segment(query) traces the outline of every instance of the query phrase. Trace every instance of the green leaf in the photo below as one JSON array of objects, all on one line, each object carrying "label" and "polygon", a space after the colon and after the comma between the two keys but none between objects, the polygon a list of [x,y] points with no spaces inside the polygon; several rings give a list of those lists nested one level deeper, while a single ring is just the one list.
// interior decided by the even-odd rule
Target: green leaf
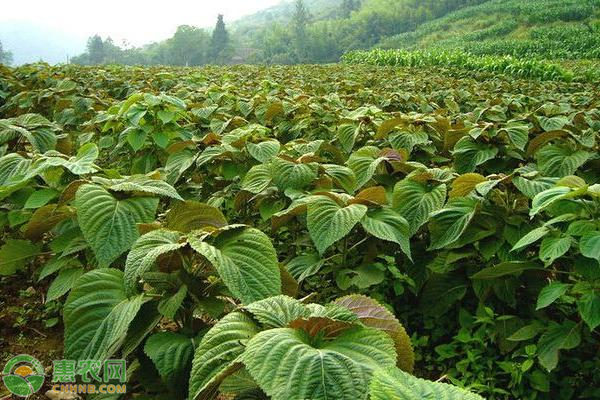
[{"label": "green leaf", "polygon": [[588,258],[596,259],[600,263],[600,231],[595,231],[593,232],[589,232],[583,235],[580,240],[579,245],[580,250],[582,255]]},{"label": "green leaf", "polygon": [[600,295],[594,292],[590,292],[584,294],[577,303],[579,313],[592,332],[600,325]]},{"label": "green leaf", "polygon": [[392,200],[392,207],[400,213],[409,223],[411,235],[415,233],[424,224],[429,220],[431,213],[442,208],[446,200],[447,192],[446,184],[424,183],[409,179],[405,179],[395,185]]},{"label": "green leaf", "polygon": [[529,124],[525,124],[521,122],[515,121],[510,121],[505,127],[500,130],[500,132],[505,132],[512,144],[520,150],[524,150],[528,142],[528,138],[530,126]]},{"label": "green leaf", "polygon": [[83,275],[84,271],[82,267],[77,267],[73,268],[67,268],[61,269],[59,273],[55,279],[51,284],[48,289],[46,297],[46,302],[49,302],[58,299],[72,289],[79,277]]},{"label": "green leaf", "polygon": [[239,358],[245,350],[248,340],[259,332],[259,328],[249,316],[239,312],[233,312],[223,318],[205,334],[195,352],[189,384],[189,398],[193,400],[197,399],[203,394],[213,392],[224,378],[235,371],[234,366],[240,362]]},{"label": "green leaf", "polygon": [[434,274],[424,286],[420,296],[419,302],[420,306],[427,315],[438,317],[445,313],[458,301],[464,297],[467,291],[467,281],[460,277],[449,274]]},{"label": "green leaf", "polygon": [[556,182],[556,178],[539,178],[531,180],[524,178],[520,176],[517,176],[512,179],[512,182],[516,188],[529,198],[532,199],[538,194],[553,187]]},{"label": "green leaf", "polygon": [[269,160],[277,155],[280,151],[281,145],[277,140],[269,140],[256,144],[249,142],[246,143],[246,147],[249,153],[253,158],[262,163],[265,163]]},{"label": "green leaf", "polygon": [[26,266],[31,259],[40,253],[40,246],[25,240],[6,239],[6,241],[0,248],[0,276],[5,276],[14,274],[16,271],[21,269]]},{"label": "green leaf", "polygon": [[295,279],[299,282],[303,281],[306,278],[315,274],[323,267],[324,263],[320,256],[314,252],[310,254],[302,255],[296,257],[288,262],[286,268]]},{"label": "green leaf", "polygon": [[57,128],[54,124],[41,115],[30,113],[28,114],[23,114],[15,118],[0,120],[0,137],[10,135],[15,135],[23,137],[28,141],[37,152],[42,153],[55,148],[57,141],[56,133],[53,131]]},{"label": "green leaf", "polygon": [[551,145],[553,144],[545,146],[536,152],[536,157],[540,171],[547,176],[558,177],[562,177],[570,175],[574,175],[578,168],[587,162],[591,155],[589,152],[582,150],[576,150],[566,145]]},{"label": "green leaf", "polygon": [[342,148],[346,153],[350,153],[354,147],[356,139],[360,131],[360,125],[350,124],[343,124],[338,126],[337,133],[337,138]]},{"label": "green leaf", "polygon": [[530,231],[517,242],[510,251],[515,251],[520,250],[525,247],[537,241],[547,235],[551,231],[547,226],[541,226]]},{"label": "green leaf", "polygon": [[254,166],[247,172],[242,181],[241,185],[241,189],[249,192],[255,194],[257,194],[268,188],[272,180],[272,170],[269,164],[260,164],[255,166]]},{"label": "green leaf", "polygon": [[492,267],[485,268],[471,276],[471,279],[480,280],[487,280],[500,278],[509,275],[518,274],[524,271],[529,270],[537,270],[535,269],[543,270],[544,268],[533,262],[510,261],[499,264]]},{"label": "green leaf", "polygon": [[191,364],[194,352],[194,346],[191,339],[183,335],[172,332],[160,332],[149,337],[144,346],[144,351],[154,364],[160,376],[164,383],[170,391],[183,394],[187,393],[187,388],[189,373],[191,369]]},{"label": "green leaf", "polygon": [[532,218],[534,216],[551,205],[557,201],[564,199],[567,194],[571,192],[571,189],[567,187],[555,187],[544,191],[538,194],[534,197],[532,202],[532,206],[529,213]]},{"label": "green leaf", "polygon": [[139,150],[144,146],[147,137],[147,133],[143,130],[138,128],[128,128],[127,133],[128,131],[126,138],[132,149],[137,152]]},{"label": "green leaf", "polygon": [[540,333],[544,329],[544,325],[537,321],[536,321],[519,329],[506,339],[512,341],[523,341],[532,339]]},{"label": "green leaf", "polygon": [[471,137],[467,136],[457,142],[452,153],[454,157],[454,166],[456,173],[463,174],[475,171],[476,167],[496,157],[498,150],[496,146],[478,143],[474,141]]},{"label": "green leaf", "polygon": [[536,307],[536,311],[542,309],[552,304],[553,303],[565,294],[571,285],[559,282],[552,282],[541,290],[538,296]]},{"label": "green leaf", "polygon": [[53,189],[43,189],[36,191],[29,196],[23,208],[26,209],[36,209],[41,207],[45,205],[50,201],[58,196],[59,192]]},{"label": "green leaf", "polygon": [[108,266],[122,254],[127,251],[139,236],[136,224],[153,222],[159,199],[148,197],[136,197],[124,200],[118,200],[102,187],[91,184],[85,184],[78,189],[75,199],[78,221],[85,238],[94,252],[101,268]]},{"label": "green leaf", "polygon": [[357,184],[355,175],[353,170],[347,167],[339,165],[333,164],[322,164],[321,167],[323,167],[326,174],[333,178],[334,182],[347,192],[347,193],[352,194],[355,192]]},{"label": "green leaf", "polygon": [[323,196],[315,196],[311,202],[309,202],[307,210],[307,225],[310,236],[320,254],[323,254],[327,248],[350,233],[353,227],[363,218],[367,211],[367,206],[360,204],[352,204],[345,207],[342,207],[329,197]]},{"label": "green leaf", "polygon": [[262,300],[252,303],[245,307],[261,324],[268,328],[280,328],[288,326],[289,323],[299,318],[307,317],[311,314],[307,307],[303,305],[300,301],[284,295],[280,295]]},{"label": "green leaf", "polygon": [[542,242],[540,247],[539,256],[541,261],[548,265],[564,255],[571,247],[572,239],[569,235],[563,235],[565,236],[556,237],[552,236],[544,238]]},{"label": "green leaf", "polygon": [[144,175],[136,175],[120,179],[107,179],[95,177],[94,176],[93,181],[101,184],[108,189],[112,191],[125,192],[137,192],[151,194],[155,194],[160,196],[169,197],[178,200],[183,200],[175,189],[165,181],[153,179]]},{"label": "green leaf", "polygon": [[30,178],[27,173],[31,171],[31,160],[27,159],[16,153],[12,153],[0,158],[0,186],[9,186],[18,183],[22,180],[25,180]]},{"label": "green leaf", "polygon": [[397,357],[397,366],[404,371],[411,373],[414,367],[414,353],[412,347],[410,338],[402,325],[391,312],[375,300],[363,295],[348,295],[335,300],[333,304],[344,306],[354,313],[365,326],[378,329],[387,333],[394,341]]},{"label": "green leaf", "polygon": [[104,360],[114,354],[124,341],[129,325],[136,315],[144,302],[143,296],[127,298],[123,281],[123,273],[115,269],[104,268],[91,271],[83,275],[77,280],[66,301],[63,314],[65,326],[64,342],[66,358],[77,360],[91,359],[98,360]]},{"label": "green leaf", "polygon": [[357,180],[356,187],[358,189],[362,187],[371,180],[381,162],[385,161],[385,157],[380,157],[381,150],[379,148],[372,146],[368,146],[360,149],[353,153],[349,158],[347,162],[348,167],[353,170]]},{"label": "green leaf", "polygon": [[478,203],[476,200],[467,198],[458,198],[450,201],[446,207],[432,214],[429,224],[429,229],[431,236],[431,241],[430,250],[441,249],[457,241],[467,228],[472,218],[474,217]]},{"label": "green leaf", "polygon": [[370,400],[377,400],[465,400],[484,400],[481,396],[471,393],[466,390],[448,384],[433,382],[418,378],[396,369],[385,370],[380,368],[375,374],[370,386]]},{"label": "green leaf", "polygon": [[203,242],[195,237],[190,237],[189,242],[193,249],[203,256],[212,264],[231,292],[245,304],[264,299],[281,293],[281,281],[277,255],[269,237],[257,229],[244,227],[239,229],[233,229],[220,233],[211,243]]},{"label": "green leaf", "polygon": [[94,163],[99,155],[99,151],[97,145],[93,143],[87,143],[79,148],[75,157],[71,157],[65,165],[73,174],[79,175],[90,174],[95,172],[99,169]]},{"label": "green leaf", "polygon": [[559,350],[564,349],[572,349],[578,346],[581,341],[580,328],[577,323],[567,320],[561,324],[552,323],[541,337],[538,343],[538,357],[541,365],[549,371],[555,369],[558,363]]},{"label": "green leaf", "polygon": [[367,388],[373,372],[377,368],[394,368],[396,360],[393,343],[389,336],[375,329],[358,327],[344,331],[341,335],[329,341],[324,341],[317,347],[311,345],[310,338],[304,331],[287,328],[272,329],[258,334],[249,340],[242,360],[252,376],[258,384],[273,400],[304,399],[318,400],[335,399],[364,399],[367,395]]},{"label": "green leaf", "polygon": [[317,179],[317,168],[315,164],[299,164],[279,158],[274,158],[271,165],[271,173],[274,183],[280,190],[293,189],[303,189]]},{"label": "green leaf", "polygon": [[227,225],[227,220],[219,209],[208,204],[200,203],[196,201],[189,200],[184,202],[175,204],[167,214],[165,220],[165,226],[170,229],[179,231],[185,233],[206,228],[220,228]]},{"label": "green leaf", "polygon": [[395,210],[388,208],[382,208],[367,212],[361,221],[361,224],[368,233],[380,239],[393,242],[398,244],[406,256],[411,260],[410,241],[410,228],[408,222]]},{"label": "green leaf", "polygon": [[152,268],[160,256],[179,249],[187,245],[187,241],[181,241],[181,233],[162,229],[158,229],[150,232],[140,237],[133,245],[127,257],[124,273],[124,283],[129,295],[134,294],[138,281],[143,275],[146,272]]}]

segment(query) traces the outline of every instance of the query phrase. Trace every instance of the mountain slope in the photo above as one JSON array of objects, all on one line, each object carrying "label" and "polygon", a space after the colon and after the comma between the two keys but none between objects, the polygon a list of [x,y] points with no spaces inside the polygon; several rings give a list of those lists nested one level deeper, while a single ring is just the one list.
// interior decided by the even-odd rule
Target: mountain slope
[{"label": "mountain slope", "polygon": [[398,35],[382,40],[377,47],[386,48],[417,49],[437,48],[450,49],[461,49],[476,54],[511,55],[521,57],[572,58],[600,58],[600,0],[492,0],[479,5],[465,8],[419,26],[416,30]]}]

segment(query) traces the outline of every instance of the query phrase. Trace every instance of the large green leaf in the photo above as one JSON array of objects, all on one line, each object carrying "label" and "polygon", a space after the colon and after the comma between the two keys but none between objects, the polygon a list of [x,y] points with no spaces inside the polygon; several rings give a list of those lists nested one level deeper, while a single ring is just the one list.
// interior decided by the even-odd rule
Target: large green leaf
[{"label": "large green leaf", "polygon": [[495,146],[475,142],[471,137],[467,136],[458,141],[455,146],[453,151],[454,159],[454,166],[457,173],[463,174],[475,171],[476,167],[496,157],[499,149]]},{"label": "large green leaf", "polygon": [[600,295],[594,292],[590,291],[582,296],[577,303],[579,313],[592,332],[600,325]]},{"label": "large green leaf", "polygon": [[530,215],[532,217],[556,202],[565,198],[565,196],[571,192],[570,188],[562,186],[558,187],[551,188],[539,193],[533,198],[532,205],[530,211]]},{"label": "large green leaf", "polygon": [[151,194],[173,198],[179,200],[183,200],[175,189],[165,181],[153,179],[144,175],[135,175],[124,178],[116,179],[93,178],[94,181],[101,184],[111,191],[126,192],[137,192]]},{"label": "large green leaf", "polygon": [[564,349],[571,349],[577,347],[581,341],[580,326],[574,322],[567,320],[560,324],[552,323],[541,337],[538,343],[538,357],[541,365],[549,371],[555,369],[558,364],[559,350]]},{"label": "large green leaf", "polygon": [[544,238],[541,244],[539,253],[539,257],[541,261],[548,265],[564,255],[570,248],[573,241],[571,237],[567,235],[561,236],[548,236]]},{"label": "large green leaf", "polygon": [[173,332],[160,332],[149,337],[144,346],[144,351],[153,362],[167,388],[172,392],[184,394],[187,393],[187,388],[189,373],[194,352],[194,346],[191,339],[181,334]]},{"label": "large green leaf", "polygon": [[292,298],[287,296],[281,295],[272,297],[249,304],[246,308],[263,326],[270,328],[280,328],[288,326],[289,323],[299,318],[308,317],[310,313],[309,309],[298,300]]},{"label": "large green leaf", "polygon": [[26,240],[7,239],[5,243],[0,248],[0,276],[5,275],[12,275],[18,270],[26,266],[29,261],[40,253],[40,246],[32,243]]},{"label": "large green leaf", "polygon": [[240,299],[243,303],[248,304],[269,297],[281,294],[281,279],[276,252],[268,236],[256,229],[244,227],[236,229],[231,229],[221,233],[210,243],[202,241],[195,237],[190,237],[189,242],[193,249],[206,258],[215,268],[233,295]]},{"label": "large green leaf", "polygon": [[538,296],[536,307],[536,311],[542,309],[550,305],[566,293],[570,286],[571,285],[560,282],[552,282],[541,290]]},{"label": "large green leaf", "polygon": [[175,204],[166,215],[165,222],[165,226],[170,229],[179,231],[185,233],[205,228],[220,228],[227,225],[227,220],[220,210],[210,205],[191,200]]},{"label": "large green leaf", "polygon": [[16,136],[13,135],[24,137],[38,153],[43,153],[56,147],[57,139],[55,131],[57,129],[54,124],[41,115],[29,113],[21,115],[15,118],[0,120],[0,144],[4,143],[8,137],[8,140]]},{"label": "large green leaf", "polygon": [[577,150],[565,145],[547,145],[536,152],[537,161],[540,169],[546,176],[561,177],[572,175],[589,159],[591,155],[589,152],[582,150]]},{"label": "large green leaf", "polygon": [[389,336],[377,329],[357,327],[345,331],[340,335],[329,341],[323,341],[315,345],[311,343],[311,339],[304,331],[287,328],[279,328],[262,332],[251,338],[242,357],[247,369],[262,389],[274,400],[301,400],[366,399],[368,385],[374,370],[378,368],[394,368],[396,360],[393,342]]},{"label": "large green leaf", "polygon": [[356,177],[356,188],[360,188],[366,184],[374,175],[378,167],[386,158],[380,156],[381,152],[379,148],[372,146],[367,146],[358,150],[351,155],[347,162],[348,167],[352,169]]},{"label": "large green leaf", "polygon": [[105,189],[100,186],[91,184],[85,184],[78,189],[75,199],[78,221],[84,236],[90,245],[100,265],[104,267],[109,266],[113,261],[130,248],[139,236],[136,223],[147,223],[153,221],[159,199],[150,197],[135,197],[124,200],[118,200]]},{"label": "large green leaf", "polygon": [[88,359],[101,360],[108,358],[115,353],[124,341],[130,324],[145,301],[143,295],[127,298],[123,281],[123,272],[115,269],[96,269],[85,274],[77,280],[66,301],[63,314],[65,326],[64,342],[66,358],[78,360]]},{"label": "large green leaf", "polygon": [[181,234],[177,232],[161,229],[152,231],[140,237],[133,245],[127,257],[124,273],[124,280],[128,294],[133,294],[138,281],[145,272],[152,268],[160,256],[179,249],[187,245],[186,240],[182,241]]},{"label": "large green leaf", "polygon": [[444,383],[433,382],[418,378],[396,369],[385,370],[381,369],[375,373],[370,386],[370,396],[371,400],[473,400],[484,400],[481,396],[471,393],[466,390]]},{"label": "large green leaf", "polygon": [[273,178],[273,182],[278,186],[280,190],[293,189],[303,189],[311,183],[317,178],[317,168],[315,164],[300,164],[285,160],[281,158],[274,158],[271,164],[271,174]]},{"label": "large green leaf", "polygon": [[593,231],[585,234],[581,237],[579,245],[580,249],[582,255],[586,257],[595,259],[600,263],[600,231]]},{"label": "large green leaf", "polygon": [[74,174],[79,175],[90,174],[98,171],[98,167],[94,163],[99,155],[99,151],[97,145],[93,143],[88,143],[80,147],[76,155],[67,159],[59,153],[55,152],[47,153],[45,158],[43,159],[42,164],[44,167],[49,166],[61,166],[66,168]]},{"label": "large green leaf", "polygon": [[363,217],[367,211],[367,206],[360,204],[353,204],[343,207],[327,196],[315,196],[311,202],[309,202],[307,210],[307,225],[310,236],[320,254],[323,254],[327,248],[350,233],[352,229]]},{"label": "large green leaf", "polygon": [[204,393],[214,391],[216,386],[231,373],[235,371],[234,367],[240,363],[240,358],[246,347],[248,340],[259,332],[259,328],[249,316],[239,312],[233,312],[223,318],[205,334],[195,352],[189,384],[189,399],[194,400]]},{"label": "large green leaf", "polygon": [[390,208],[382,208],[367,212],[361,221],[361,224],[366,231],[372,235],[380,239],[397,243],[410,260],[411,257],[410,244],[410,228],[408,223],[405,218],[401,216],[398,212]]},{"label": "large green leaf", "polygon": [[280,143],[276,140],[269,140],[255,144],[250,142],[246,143],[246,147],[250,155],[258,161],[264,163],[278,154],[281,147]]},{"label": "large green leaf", "polygon": [[344,306],[354,313],[365,326],[372,327],[386,332],[394,341],[397,357],[397,364],[400,369],[408,372],[412,372],[414,367],[414,353],[412,347],[410,338],[402,325],[391,312],[375,300],[363,295],[348,295],[335,300],[334,304]]},{"label": "large green leaf", "polygon": [[251,193],[257,194],[268,188],[272,180],[272,167],[268,164],[260,164],[255,166],[254,166],[247,172],[242,181],[241,186],[242,189]]},{"label": "large green leaf", "polygon": [[423,183],[409,179],[405,179],[397,184],[394,188],[392,200],[392,207],[398,211],[409,223],[412,235],[416,232],[419,228],[428,221],[431,213],[442,208],[446,200],[447,190],[447,186],[443,183]]},{"label": "large green leaf", "polygon": [[431,237],[431,241],[430,250],[441,249],[457,241],[468,226],[475,214],[478,203],[476,200],[467,198],[458,198],[450,201],[445,208],[432,214],[429,226]]}]

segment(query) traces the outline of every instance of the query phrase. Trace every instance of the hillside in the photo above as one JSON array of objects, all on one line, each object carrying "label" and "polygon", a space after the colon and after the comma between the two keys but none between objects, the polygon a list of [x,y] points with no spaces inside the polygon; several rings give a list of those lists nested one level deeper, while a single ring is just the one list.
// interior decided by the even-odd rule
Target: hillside
[{"label": "hillside", "polygon": [[458,49],[481,55],[510,55],[520,57],[569,58],[598,58],[600,54],[600,0],[492,0],[482,4],[464,8],[437,19],[422,24],[417,29],[381,40],[377,48],[424,49],[439,48],[448,49]]}]

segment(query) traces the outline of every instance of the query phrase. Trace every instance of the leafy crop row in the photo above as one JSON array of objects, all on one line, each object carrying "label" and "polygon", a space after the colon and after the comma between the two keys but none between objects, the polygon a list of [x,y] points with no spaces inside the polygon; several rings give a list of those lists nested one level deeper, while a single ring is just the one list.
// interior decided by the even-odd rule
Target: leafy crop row
[{"label": "leafy crop row", "polygon": [[245,398],[301,399],[350,398],[426,398],[425,393],[444,393],[450,398],[480,398],[455,387],[414,378],[408,372],[435,379],[444,374],[450,382],[491,398],[568,399],[597,397],[597,343],[600,320],[600,215],[599,164],[600,98],[592,84],[519,80],[474,71],[471,78],[455,78],[427,68],[406,71],[366,65],[204,68],[104,68],[33,65],[0,70],[0,224],[2,231],[0,274],[29,274],[51,282],[47,301],[64,303],[65,357],[79,359],[124,356],[133,361],[131,391],[142,391],[156,398],[214,398],[218,392]]},{"label": "leafy crop row", "polygon": [[548,80],[562,80],[569,81],[573,79],[573,74],[558,64],[545,61],[516,59],[510,56],[499,57],[495,56],[478,56],[466,52],[438,50],[427,51],[385,50],[376,49],[368,51],[356,51],[345,54],[342,59],[345,63],[358,64],[367,64],[387,66],[412,67],[430,67],[434,66],[456,68],[472,71],[499,73],[505,74],[520,78],[538,78]]}]

